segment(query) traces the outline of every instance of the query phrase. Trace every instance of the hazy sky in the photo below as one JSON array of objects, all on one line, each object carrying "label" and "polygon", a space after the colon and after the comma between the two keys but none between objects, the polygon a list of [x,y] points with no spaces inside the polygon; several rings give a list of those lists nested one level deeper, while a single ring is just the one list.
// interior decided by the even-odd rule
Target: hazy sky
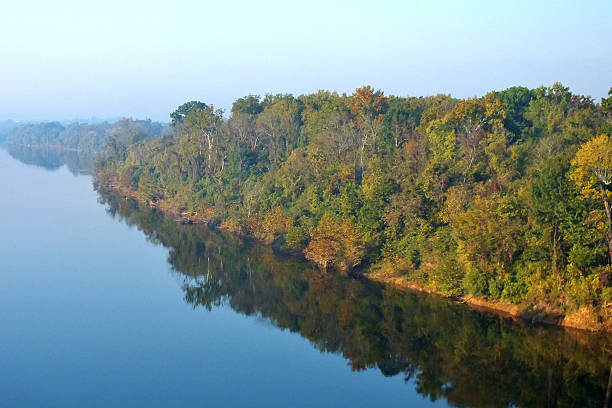
[{"label": "hazy sky", "polygon": [[0,9],[0,81],[0,119],[65,119],[95,115],[99,117],[129,116],[167,121],[169,113],[182,102],[195,99],[227,109],[236,98],[252,93],[305,93],[326,89],[349,93],[367,83],[390,94],[418,96],[445,93],[464,98],[516,85],[534,87],[560,81],[577,93],[589,95],[600,101],[612,84],[612,0],[554,1],[533,0],[433,1],[232,1],[86,1],[82,0],[16,1],[3,0]]}]

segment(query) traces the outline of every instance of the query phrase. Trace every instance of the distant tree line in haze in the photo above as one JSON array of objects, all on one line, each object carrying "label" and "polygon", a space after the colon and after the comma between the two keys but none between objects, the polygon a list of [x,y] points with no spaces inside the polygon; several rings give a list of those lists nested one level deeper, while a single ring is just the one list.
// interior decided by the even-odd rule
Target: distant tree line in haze
[{"label": "distant tree line in haze", "polygon": [[96,164],[98,179],[164,208],[196,216],[216,224],[223,229],[252,236],[264,242],[301,252],[324,269],[350,271],[368,266],[371,273],[398,277],[449,296],[468,295],[536,305],[541,303],[565,313],[587,307],[597,311],[599,318],[610,322],[612,238],[610,207],[612,199],[612,96],[597,103],[559,84],[535,89],[515,87],[463,100],[444,95],[425,97],[395,97],[369,87],[358,88],[351,96],[324,91],[295,97],[289,94],[244,97],[235,101],[228,119],[210,104],[197,101],[187,102],[171,114],[172,132],[163,137],[109,147]]},{"label": "distant tree line in haze", "polygon": [[0,144],[1,144],[5,143],[6,139],[12,128],[16,126],[15,122],[11,120],[8,120],[0,122]]},{"label": "distant tree line in haze", "polygon": [[[11,126],[6,126],[7,130],[5,137],[7,144],[18,145],[29,147],[52,147],[62,149],[76,150],[90,154],[100,153],[112,145],[127,145],[136,143],[142,140],[161,137],[166,125],[148,120],[135,120],[128,117],[114,122],[83,123],[75,122],[64,124],[57,122],[20,123],[10,122]],[[0,133],[3,128],[0,123]]]}]

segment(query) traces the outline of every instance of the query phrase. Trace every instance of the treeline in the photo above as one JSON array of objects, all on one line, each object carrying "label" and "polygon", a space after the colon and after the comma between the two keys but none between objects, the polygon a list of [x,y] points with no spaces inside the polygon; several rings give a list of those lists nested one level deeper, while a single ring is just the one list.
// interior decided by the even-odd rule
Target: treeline
[{"label": "treeline", "polygon": [[8,120],[0,122],[0,144],[4,144],[8,135],[12,129],[16,126],[16,123],[10,120]]},{"label": "treeline", "polygon": [[325,269],[349,271],[367,264],[375,274],[399,276],[447,295],[471,295],[539,306],[543,304],[564,313],[589,306],[604,320],[610,322],[612,293],[610,271],[612,236],[609,207],[612,199],[612,96],[599,104],[558,84],[534,89],[515,87],[462,101],[446,95],[419,98],[387,96],[369,87],[357,89],[351,96],[325,92],[299,96],[285,95],[249,96],[236,100],[227,121],[220,110],[201,102],[187,102],[171,114],[173,134],[118,149],[110,148],[97,164],[98,179],[164,208],[218,224],[223,229],[253,236],[262,241],[298,251]]},{"label": "treeline", "polygon": [[209,310],[223,304],[242,314],[268,320],[277,327],[299,333],[321,351],[342,354],[352,370],[376,369],[386,376],[401,376],[421,394],[433,400],[446,399],[451,406],[464,407],[601,407],[605,397],[612,359],[610,338],[533,326],[481,314],[434,297],[412,292],[403,292],[359,279],[350,279],[340,274],[327,273],[294,257],[276,254],[270,247],[246,242],[231,234],[219,233],[204,227],[181,225],[174,218],[100,190],[101,202],[105,203],[109,214],[143,231],[151,242],[168,247],[168,261],[182,284],[186,302]]},{"label": "treeline", "polygon": [[52,147],[63,149],[76,150],[92,154],[99,153],[114,145],[128,145],[136,143],[142,140],[161,137],[164,129],[163,124],[149,120],[137,120],[125,118],[113,123],[103,122],[94,124],[80,123],[76,122],[64,125],[59,122],[49,122],[14,124],[6,137],[7,144],[20,145],[30,147]]}]

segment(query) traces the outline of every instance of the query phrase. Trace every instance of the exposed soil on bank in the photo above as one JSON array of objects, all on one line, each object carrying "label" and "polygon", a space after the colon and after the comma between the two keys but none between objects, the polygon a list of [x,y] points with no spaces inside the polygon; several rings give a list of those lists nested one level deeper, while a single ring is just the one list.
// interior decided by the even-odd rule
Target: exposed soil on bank
[{"label": "exposed soil on bank", "polygon": [[168,214],[175,216],[175,221],[184,224],[208,224],[211,220],[211,214],[200,214],[197,212],[187,212],[176,206],[176,204],[168,200],[157,200],[153,201],[146,198],[135,192],[121,186],[116,179],[106,181],[102,181],[97,177],[94,176],[96,182],[105,189],[115,191],[124,197],[134,199],[140,203]]},{"label": "exposed soil on bank", "polygon": [[[582,308],[576,312],[567,315],[546,305],[522,304],[517,305],[509,302],[495,301],[477,297],[467,296],[462,296],[455,299],[458,303],[465,303],[474,309],[489,312],[519,320],[523,320],[534,323],[539,323],[595,332],[607,332],[612,333],[612,322],[604,320],[593,308]],[[431,289],[423,287],[402,277],[386,276],[374,273],[366,273],[365,275],[368,279],[404,290],[418,291],[436,295],[444,296]]]}]

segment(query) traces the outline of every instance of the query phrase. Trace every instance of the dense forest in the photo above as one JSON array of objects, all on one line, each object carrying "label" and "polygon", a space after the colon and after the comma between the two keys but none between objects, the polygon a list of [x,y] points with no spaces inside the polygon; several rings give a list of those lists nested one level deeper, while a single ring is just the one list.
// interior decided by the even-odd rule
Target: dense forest
[{"label": "dense forest", "polygon": [[612,360],[610,337],[590,336],[578,331],[550,330],[478,313],[440,298],[415,292],[403,292],[387,286],[326,272],[297,258],[276,253],[271,247],[242,240],[231,234],[215,232],[203,226],[180,225],[175,218],[130,200],[118,197],[116,193],[99,190],[100,198],[112,216],[143,231],[151,242],[168,247],[168,260],[183,290],[185,301],[198,308],[212,309],[221,305],[228,305],[239,313],[265,320],[282,329],[298,333],[323,352],[342,354],[353,371],[376,369],[386,376],[399,376],[414,383],[416,391],[432,400],[445,399],[451,406],[468,407],[601,407],[606,391]]},{"label": "dense forest", "polygon": [[160,138],[113,145],[97,160],[97,180],[163,209],[280,247],[300,252],[323,269],[357,273],[367,270],[371,277],[400,279],[444,295],[475,297],[514,303],[535,312],[580,316],[583,326],[600,327],[612,322],[612,231],[610,211],[612,196],[612,91],[600,104],[557,83],[550,87],[531,88],[515,87],[476,98],[458,99],[443,94],[429,97],[394,97],[366,86],[349,95],[326,92],[298,96],[284,95],[249,96],[236,100],[228,117],[211,105],[196,101],[185,103],[171,114],[172,132]]},{"label": "dense forest", "polygon": [[91,124],[75,122],[64,125],[58,122],[24,123],[18,124],[12,123],[5,136],[7,145],[19,145],[29,147],[50,147],[67,150],[75,150],[93,155],[101,152],[114,145],[127,145],[136,143],[142,140],[161,137],[165,128],[163,124],[149,120],[137,120],[125,118],[113,123],[104,122]]}]

